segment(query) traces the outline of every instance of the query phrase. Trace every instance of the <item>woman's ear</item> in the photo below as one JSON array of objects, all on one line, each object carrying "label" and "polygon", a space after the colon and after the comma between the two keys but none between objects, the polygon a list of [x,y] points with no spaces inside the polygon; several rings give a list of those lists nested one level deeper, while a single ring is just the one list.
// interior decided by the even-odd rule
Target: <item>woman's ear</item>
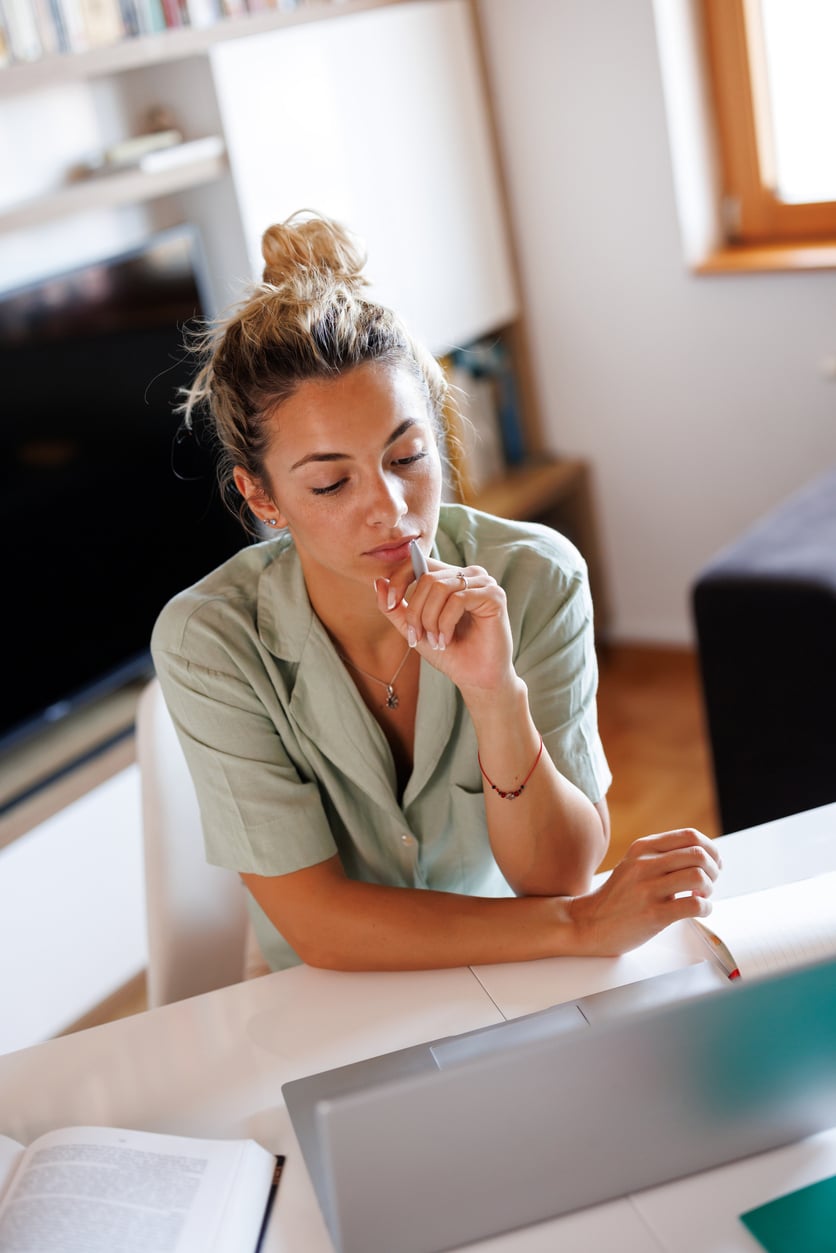
[{"label": "woman's ear", "polygon": [[259,481],[253,478],[251,474],[242,467],[236,466],[233,470],[233,480],[238,491],[245,501],[250,511],[256,518],[272,528],[283,528],[287,525],[286,520]]}]

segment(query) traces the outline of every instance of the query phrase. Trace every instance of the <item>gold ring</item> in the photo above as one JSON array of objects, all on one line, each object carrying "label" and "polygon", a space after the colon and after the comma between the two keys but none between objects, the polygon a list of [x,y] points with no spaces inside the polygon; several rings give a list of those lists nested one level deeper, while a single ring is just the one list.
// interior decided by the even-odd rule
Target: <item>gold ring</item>
[{"label": "gold ring", "polygon": [[457,576],[460,581],[462,585],[462,590],[467,590],[469,585],[468,580],[461,570],[457,572]]}]

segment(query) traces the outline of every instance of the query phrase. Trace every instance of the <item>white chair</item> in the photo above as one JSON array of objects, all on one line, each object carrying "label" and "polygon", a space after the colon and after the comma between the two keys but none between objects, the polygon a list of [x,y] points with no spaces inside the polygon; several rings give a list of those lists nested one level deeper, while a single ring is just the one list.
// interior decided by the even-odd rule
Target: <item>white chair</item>
[{"label": "white chair", "polygon": [[148,946],[148,1005],[152,1008],[231,984],[267,970],[254,944],[246,909],[244,887],[236,873],[209,865],[205,859],[201,822],[196,795],[186,761],[156,678],[141,693],[137,713],[137,754],[141,783]]}]

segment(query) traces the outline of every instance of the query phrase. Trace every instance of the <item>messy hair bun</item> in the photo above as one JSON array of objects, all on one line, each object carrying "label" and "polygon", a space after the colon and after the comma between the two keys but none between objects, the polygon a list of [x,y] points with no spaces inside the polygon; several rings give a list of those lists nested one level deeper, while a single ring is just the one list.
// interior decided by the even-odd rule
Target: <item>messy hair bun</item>
[{"label": "messy hair bun", "polygon": [[241,467],[270,493],[263,462],[273,434],[271,420],[302,383],[309,380],[333,380],[349,370],[371,362],[408,370],[422,389],[441,444],[449,451],[458,442],[446,426],[451,401],[447,380],[438,362],[409,332],[397,314],[362,294],[369,281],[364,277],[365,253],[347,230],[335,221],[303,211],[266,230],[262,238],[263,279],[229,317],[195,338],[192,345],[203,362],[181,405],[186,425],[191,428],[195,411],[205,412],[218,450],[218,477],[224,498],[245,523],[246,507],[234,485],[233,469]]},{"label": "messy hair bun", "polygon": [[262,238],[262,253],[264,260],[263,282],[279,288],[289,286],[296,288],[302,283],[309,284],[317,278],[343,285],[351,291],[357,292],[369,283],[363,272],[367,259],[364,251],[346,229],[338,223],[300,211],[282,223],[273,225],[266,230]]}]

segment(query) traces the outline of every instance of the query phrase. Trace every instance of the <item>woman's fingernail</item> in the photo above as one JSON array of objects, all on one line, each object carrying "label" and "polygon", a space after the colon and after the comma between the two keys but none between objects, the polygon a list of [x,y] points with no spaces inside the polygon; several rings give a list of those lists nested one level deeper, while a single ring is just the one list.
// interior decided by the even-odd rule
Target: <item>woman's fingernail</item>
[{"label": "woman's fingernail", "polygon": [[438,646],[439,647],[437,638],[433,632],[427,631],[426,634],[426,638],[430,645],[433,650],[438,650]]},{"label": "woman's fingernail", "polygon": [[396,607],[398,600],[397,594],[394,588],[390,584],[387,595],[387,609],[392,610]]},{"label": "woman's fingernail", "polygon": [[409,648],[415,648],[417,644],[417,638],[415,630],[410,624],[407,628],[407,637]]},{"label": "woman's fingernail", "polygon": [[438,637],[438,650],[443,652],[446,648],[446,638],[444,634],[440,633]]}]

